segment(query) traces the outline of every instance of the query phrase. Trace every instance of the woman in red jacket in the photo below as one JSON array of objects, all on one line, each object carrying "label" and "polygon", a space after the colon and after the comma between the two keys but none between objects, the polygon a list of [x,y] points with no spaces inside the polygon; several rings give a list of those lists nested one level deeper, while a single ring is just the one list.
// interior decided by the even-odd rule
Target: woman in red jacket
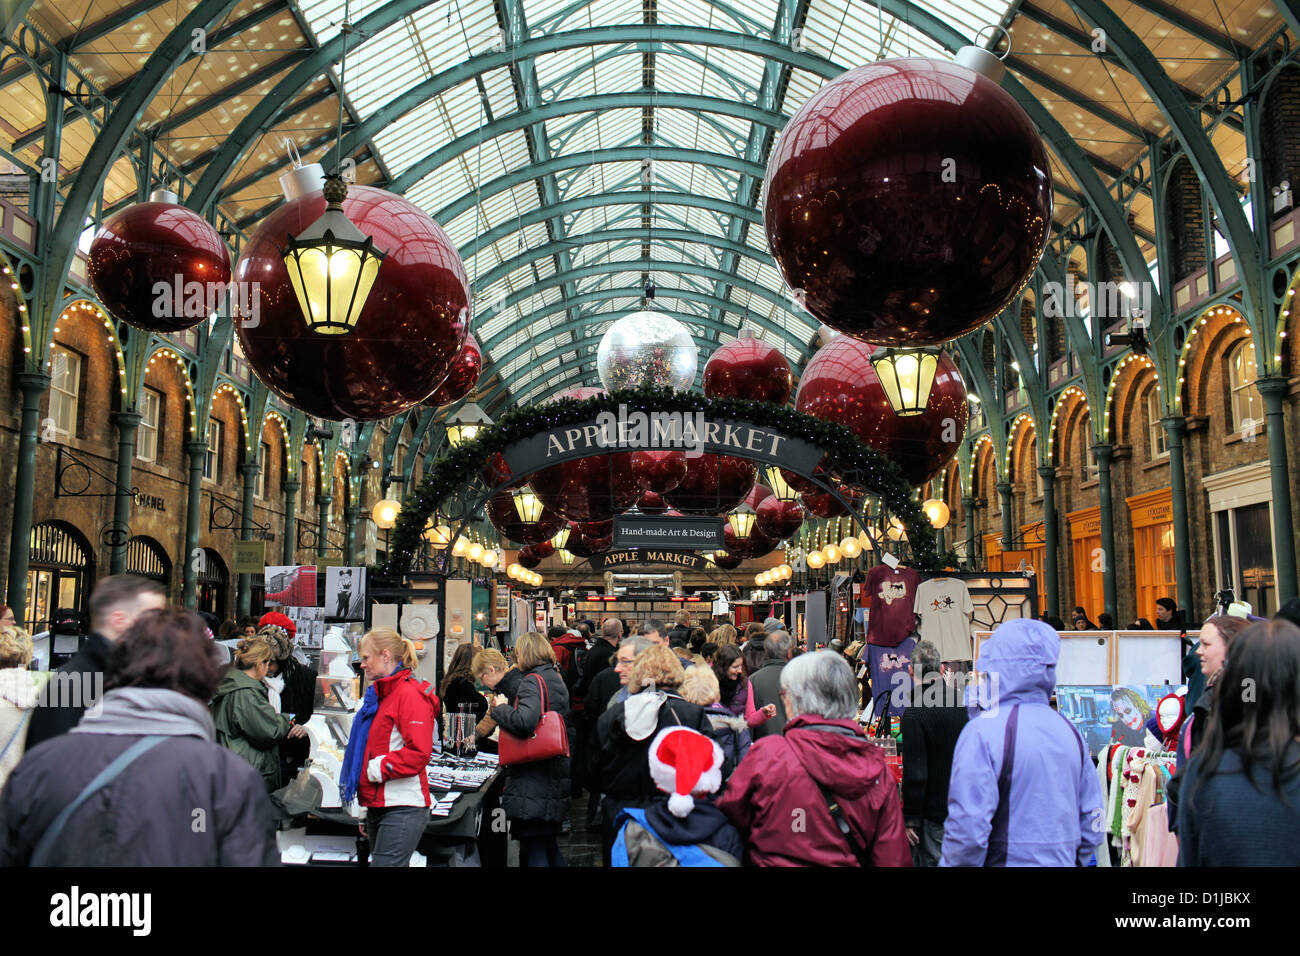
[{"label": "woman in red jacket", "polygon": [[362,668],[369,683],[363,704],[353,722],[343,765],[340,789],[345,806],[355,797],[366,813],[360,831],[370,839],[372,866],[407,866],[429,820],[430,799],[426,772],[441,706],[432,686],[414,677],[413,670],[417,661],[414,644],[390,628],[378,628],[365,634],[359,647]]}]

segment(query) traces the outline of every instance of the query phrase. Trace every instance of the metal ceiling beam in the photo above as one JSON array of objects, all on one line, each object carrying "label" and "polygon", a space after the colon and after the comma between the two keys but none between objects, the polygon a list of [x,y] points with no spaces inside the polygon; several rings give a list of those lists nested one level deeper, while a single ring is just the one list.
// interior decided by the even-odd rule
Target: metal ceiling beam
[{"label": "metal ceiling beam", "polygon": [[[509,309],[539,293],[568,282],[612,273],[650,271],[662,274],[690,275],[715,280],[727,277],[721,271],[713,267],[651,259],[638,259],[600,263],[576,267],[564,274],[559,273],[545,278],[533,285],[507,295],[500,309],[486,309],[477,321],[480,326],[489,322],[492,316]],[[766,287],[734,275],[731,282],[734,286],[766,300],[779,307],[791,312],[787,299]],[[508,327],[481,342],[482,348],[488,350],[519,330]],[[720,331],[733,332],[732,328],[716,323]],[[567,309],[570,303],[560,303],[560,309]],[[689,320],[703,322],[702,318]]]},{"label": "metal ceiling beam", "polygon": [[[340,32],[299,65],[253,108],[228,136],[226,140],[213,156],[204,172],[186,200],[186,205],[197,211],[205,210],[211,204],[224,180],[242,156],[258,142],[272,120],[284,106],[342,57],[345,35]],[[411,14],[432,4],[435,0],[389,0],[354,24],[355,32],[363,38],[371,38]]]},{"label": "metal ceiling beam", "polygon": [[28,360],[32,368],[39,370],[43,367],[50,342],[55,317],[63,299],[63,290],[76,250],[77,238],[83,228],[87,213],[101,196],[106,177],[140,120],[146,107],[156,96],[178,65],[187,58],[194,29],[209,30],[237,5],[237,0],[199,0],[190,11],[160,43],[137,75],[135,81],[114,107],[85,157],[53,227],[44,232],[42,274],[34,297],[42,314],[33,317],[32,351]]},{"label": "metal ceiling beam", "polygon": [[1129,118],[1120,114],[1034,67],[1022,57],[1012,55],[1005,58],[1007,66],[1037,85],[1108,124],[1143,142],[1147,142],[1157,134],[1148,131]]},{"label": "metal ceiling beam", "polygon": [[[613,242],[657,242],[704,246],[728,251],[736,255],[749,258],[769,266],[774,265],[770,255],[751,246],[722,237],[684,230],[638,227],[632,228],[606,229],[557,241],[529,250],[514,258],[502,262],[479,279],[480,285],[485,288],[539,259],[553,255],[556,247],[564,246],[569,248]],[[724,297],[718,295],[719,301],[726,301]],[[629,260],[634,264],[640,260]]]},{"label": "metal ceiling beam", "polygon": [[598,113],[616,109],[675,108],[697,113],[717,113],[780,129],[789,118],[780,114],[720,97],[709,97],[688,93],[643,90],[639,91],[591,95],[539,105],[522,112],[501,117],[444,145],[410,166],[393,181],[393,190],[404,192],[449,161],[486,143],[497,136],[529,128],[535,123],[556,117],[589,112]]},{"label": "metal ceiling beam", "polygon": [[537,166],[518,169],[480,186],[474,193],[467,193],[433,213],[433,218],[440,223],[450,223],[458,216],[473,208],[476,203],[528,182],[543,174],[551,174],[573,168],[584,168],[604,164],[623,162],[637,162],[650,157],[652,151],[656,160],[709,166],[762,176],[764,171],[758,164],[748,162],[738,157],[723,155],[701,150],[676,147],[642,145],[593,150],[557,156]]},{"label": "metal ceiling beam", "polygon": [[1160,0],[1130,0],[1134,5],[1167,21],[1181,31],[1218,50],[1234,60],[1239,60],[1248,55],[1249,50],[1226,34],[1199,19],[1184,12],[1174,5]]},{"label": "metal ceiling beam", "polygon": [[[1021,4],[1020,13],[1034,22],[1046,27],[1086,51],[1091,52],[1094,37],[1083,32],[1076,27],[1041,9],[1029,1]],[[1218,114],[1213,107],[1204,105],[1204,99],[1195,92],[1179,85],[1173,84],[1184,101],[1201,112],[1218,119]],[[1245,131],[1241,121],[1232,116],[1224,120],[1226,125],[1238,132]],[[1134,72],[1122,61],[1116,62],[1106,54],[1099,54],[1100,58],[1113,62],[1129,73]]]},{"label": "metal ceiling beam", "polygon": [[1274,5],[1284,18],[1293,36],[1300,40],[1300,0],[1275,0]]},{"label": "metal ceiling beam", "polygon": [[1240,204],[1240,196],[1230,180],[1219,156],[1196,116],[1157,59],[1116,13],[1100,0],[1067,0],[1081,17],[1095,28],[1103,29],[1108,45],[1134,75],[1167,119],[1199,177],[1226,234],[1236,263],[1246,304],[1256,317],[1265,317],[1267,302],[1262,283],[1262,262],[1254,234]]},{"label": "metal ceiling beam", "polygon": [[[763,76],[756,102],[763,109],[779,114],[792,68],[773,61],[764,63]],[[806,18],[810,0],[781,0],[771,32],[772,41],[793,46],[794,31]],[[743,153],[746,160],[764,168],[777,130],[752,122]],[[736,202],[758,206],[760,191],[764,176],[744,174],[739,179],[734,195]],[[732,219],[728,225],[727,238],[741,244],[746,238],[749,226],[745,219]],[[722,272],[735,274],[740,259],[729,250],[721,262]],[[729,292],[726,282],[715,285],[715,296],[725,300]]]}]

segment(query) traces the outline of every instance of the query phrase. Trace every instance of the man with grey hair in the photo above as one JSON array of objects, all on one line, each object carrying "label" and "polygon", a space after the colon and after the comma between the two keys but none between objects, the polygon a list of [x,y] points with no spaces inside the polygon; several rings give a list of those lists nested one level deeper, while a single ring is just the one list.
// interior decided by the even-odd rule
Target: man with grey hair
[{"label": "man with grey hair", "polygon": [[953,754],[968,717],[959,689],[950,682],[938,647],[930,641],[919,641],[913,650],[909,671],[912,681],[911,700],[896,702],[906,707],[901,716],[902,742],[905,754],[902,799],[907,836],[916,866],[937,867],[941,857]]},{"label": "man with grey hair", "polygon": [[752,733],[755,740],[768,736],[781,733],[788,718],[780,692],[781,686],[781,674],[789,659],[793,641],[789,632],[779,630],[767,635],[764,645],[765,661],[749,678],[753,693],[755,710],[760,710],[769,704],[775,706],[777,713],[776,717],[754,727]]},{"label": "man with grey hair", "polygon": [[856,718],[859,688],[851,667],[842,656],[826,650],[801,655],[782,667],[779,691],[790,719],[783,733],[758,740],[733,774],[717,803],[746,841],[746,863],[757,866],[907,866],[911,863],[895,779],[885,764],[882,750],[868,740]]},{"label": "man with grey hair", "polygon": [[657,644],[668,645],[669,641],[666,632],[666,627],[663,621],[657,620],[648,620],[641,625],[640,630],[640,636],[647,638],[652,643]]}]

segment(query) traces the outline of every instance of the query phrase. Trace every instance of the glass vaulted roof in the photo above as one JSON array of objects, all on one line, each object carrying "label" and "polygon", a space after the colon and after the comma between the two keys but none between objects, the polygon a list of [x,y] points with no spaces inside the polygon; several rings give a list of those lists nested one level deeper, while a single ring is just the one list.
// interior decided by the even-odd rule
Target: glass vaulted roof
[{"label": "glass vaulted roof", "polygon": [[[760,41],[781,43],[848,67],[875,58],[913,54],[947,56],[942,46],[885,9],[834,0],[589,0],[456,0],[431,3],[376,34],[353,39],[342,86],[358,121],[377,118],[370,143],[389,179],[442,224],[461,249],[475,293],[474,330],[490,359],[478,397],[491,409],[538,400],[573,386],[597,384],[594,354],[601,335],[616,318],[642,307],[645,283],[656,286],[655,307],[674,313],[688,326],[705,355],[747,325],[801,368],[817,329],[816,321],[794,306],[768,253],[757,207],[758,185],[774,133],[825,80],[822,75],[784,67],[764,55]],[[929,0],[923,8],[969,39],[1008,14],[1006,0]],[[359,23],[384,0],[296,0],[319,44],[336,37],[343,22]],[[483,68],[449,76],[454,66],[478,59]],[[423,83],[430,93],[413,102],[398,99]],[[603,27],[597,43],[580,39]]]}]

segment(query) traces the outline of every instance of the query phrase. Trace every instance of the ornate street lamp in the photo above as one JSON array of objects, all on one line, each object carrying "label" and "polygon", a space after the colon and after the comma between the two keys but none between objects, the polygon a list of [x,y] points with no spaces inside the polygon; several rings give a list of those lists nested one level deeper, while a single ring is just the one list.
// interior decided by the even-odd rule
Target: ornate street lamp
[{"label": "ornate street lamp", "polygon": [[876,352],[870,360],[895,414],[901,417],[921,415],[927,407],[940,353],[931,349],[887,349]]},{"label": "ornate street lamp", "polygon": [[570,534],[570,527],[566,524],[552,537],[551,542],[557,551],[563,549],[569,538]]},{"label": "ornate street lamp", "polygon": [[372,510],[372,518],[380,529],[387,530],[394,527],[401,510],[401,503],[396,500],[386,498],[376,503]]},{"label": "ornate street lamp", "polygon": [[483,426],[492,424],[492,420],[476,402],[467,402],[458,409],[446,422],[447,437],[450,445],[456,447],[467,441],[474,440]]},{"label": "ornate street lamp", "polygon": [[347,335],[354,329],[386,254],[374,248],[373,237],[364,235],[346,216],[341,205],[347,194],[347,186],[340,175],[326,176],[323,192],[328,205],[324,214],[299,235],[288,239],[288,247],[282,254],[294,292],[308,328],[320,335]]},{"label": "ornate street lamp", "polygon": [[570,552],[562,548],[561,548],[556,550],[563,564],[570,565],[574,562],[575,556]]},{"label": "ornate street lamp", "polygon": [[437,517],[436,514],[427,524],[422,534],[425,541],[429,543],[432,549],[440,551],[446,549],[451,543],[452,530],[448,525],[436,523]]},{"label": "ornate street lamp", "polygon": [[750,537],[756,518],[756,513],[752,507],[743,503],[727,515],[727,520],[735,537],[739,540],[745,540]]}]

